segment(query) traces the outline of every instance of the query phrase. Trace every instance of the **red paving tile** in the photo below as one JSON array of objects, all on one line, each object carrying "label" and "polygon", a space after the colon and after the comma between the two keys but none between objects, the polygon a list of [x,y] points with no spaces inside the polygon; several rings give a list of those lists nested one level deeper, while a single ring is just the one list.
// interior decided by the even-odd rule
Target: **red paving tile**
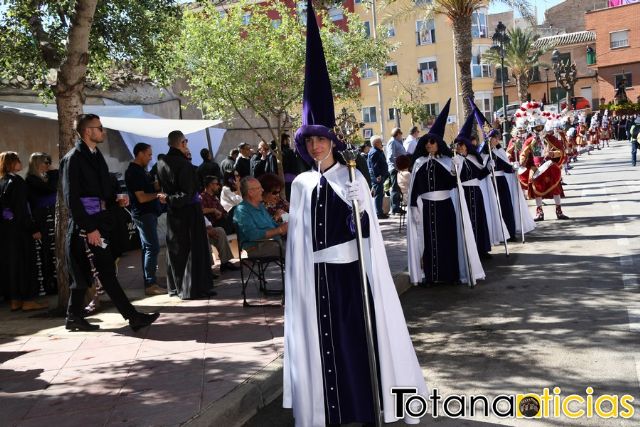
[{"label": "red paving tile", "polygon": [[[71,426],[160,426],[181,424],[226,395],[283,354],[283,307],[243,307],[238,274],[226,274],[216,283],[219,296],[206,300],[180,301],[176,298],[160,296],[137,301],[136,305],[143,310],[159,310],[162,314],[158,321],[149,328],[135,333],[110,313],[108,319],[99,312],[89,320],[103,325],[102,331],[87,333],[69,333],[61,327],[63,319],[48,319],[42,326],[49,328],[57,322],[58,327],[38,336],[37,323],[32,335],[18,336],[0,335],[0,401],[5,415],[0,424],[26,426],[58,425]],[[127,253],[120,263],[120,280],[128,295],[143,296],[139,284],[139,252]],[[31,326],[39,319],[13,316],[0,310],[0,324],[6,324],[11,330],[11,322],[19,322],[20,327]],[[247,290],[249,298],[254,302],[265,301],[279,305],[280,297],[261,299],[252,284]],[[399,240],[395,222],[385,230],[385,240]],[[394,253],[393,263],[405,262],[405,255]],[[396,270],[404,270],[404,266],[398,265]],[[280,279],[274,274],[274,282]]]}]

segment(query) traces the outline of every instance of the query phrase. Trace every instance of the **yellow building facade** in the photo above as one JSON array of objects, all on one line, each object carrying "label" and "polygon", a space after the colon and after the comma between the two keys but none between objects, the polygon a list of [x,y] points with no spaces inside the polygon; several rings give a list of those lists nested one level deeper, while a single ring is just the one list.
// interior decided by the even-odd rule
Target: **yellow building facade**
[{"label": "yellow building facade", "polygon": [[[412,118],[401,114],[396,118],[395,103],[399,97],[416,100],[427,107],[430,114],[437,115],[450,97],[452,99],[445,138],[450,141],[457,135],[458,125],[465,120],[462,93],[459,81],[459,72],[455,59],[453,33],[452,27],[447,17],[440,15],[431,20],[424,20],[424,12],[418,11],[387,25],[381,24],[387,16],[392,16],[397,8],[414,3],[410,0],[402,0],[384,9],[378,6],[377,13],[378,28],[388,32],[390,42],[397,47],[391,54],[384,73],[379,74],[382,97],[382,112],[380,108],[376,72],[363,65],[360,74],[361,105],[357,117],[365,123],[362,136],[367,138],[373,134],[384,134],[384,141],[388,140],[392,129],[398,124],[406,137],[412,125],[418,126],[421,135],[429,129],[430,121],[412,124]],[[487,27],[487,9],[483,8],[474,14],[472,30],[473,37],[472,64],[473,87],[477,105],[489,118],[493,108],[493,72],[490,66],[481,62],[481,54],[492,45],[491,36],[494,30]],[[373,28],[373,16],[370,3],[356,1],[354,8],[366,27]]]}]

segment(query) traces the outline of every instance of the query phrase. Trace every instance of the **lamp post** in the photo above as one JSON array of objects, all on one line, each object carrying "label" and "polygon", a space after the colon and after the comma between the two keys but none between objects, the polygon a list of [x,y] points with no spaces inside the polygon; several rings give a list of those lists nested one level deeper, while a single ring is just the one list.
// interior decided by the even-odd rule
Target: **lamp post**
[{"label": "lamp post", "polygon": [[507,147],[507,123],[508,117],[507,112],[504,67],[505,46],[509,41],[509,37],[506,33],[506,26],[499,20],[492,38],[494,45],[492,48],[498,52],[501,62],[501,78],[502,100],[503,116],[504,116],[502,137],[503,141],[503,147]]},{"label": "lamp post", "polygon": [[548,75],[549,67],[544,66],[545,74],[545,79],[546,87],[546,91],[545,93],[547,98],[547,102],[550,102],[551,100],[550,94],[549,91],[549,86]]},{"label": "lamp post", "polygon": [[[381,87],[382,82],[380,77],[380,73],[376,70],[376,81],[369,84],[369,86],[377,86],[377,92],[378,104],[380,111],[380,128],[383,141],[386,137],[385,128],[385,122],[386,120],[384,107],[382,85]],[[371,4],[372,16],[372,36],[375,42],[377,38],[377,11],[376,0],[372,0]]]},{"label": "lamp post", "polygon": [[561,112],[560,111],[560,102],[558,90],[560,73],[560,68],[561,64],[560,59],[560,55],[559,50],[555,49],[552,53],[551,58],[552,63],[555,77],[556,81],[556,87],[557,109],[557,113]]}]

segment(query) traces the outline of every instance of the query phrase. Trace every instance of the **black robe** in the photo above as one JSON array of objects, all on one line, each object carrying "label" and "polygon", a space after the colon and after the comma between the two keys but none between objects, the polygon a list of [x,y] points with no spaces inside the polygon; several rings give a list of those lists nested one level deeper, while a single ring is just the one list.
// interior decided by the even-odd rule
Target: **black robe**
[{"label": "black robe", "polygon": [[[457,231],[457,223],[455,209],[451,198],[439,201],[430,201],[423,198],[423,210],[424,250],[422,257],[422,263],[425,276],[425,282],[429,283],[442,282],[455,282],[460,280],[459,271]],[[417,207],[418,197],[427,192],[450,190],[456,187],[456,178],[443,166],[435,160],[430,160],[420,167],[415,175],[410,196],[410,206]]]},{"label": "black robe", "polygon": [[213,286],[212,261],[211,251],[208,241],[205,224],[199,197],[197,176],[193,166],[179,150],[171,148],[164,159],[158,161],[158,176],[163,192],[167,194],[167,256],[168,262],[167,275],[169,292],[176,294],[183,299],[206,297]]},{"label": "black robe", "polygon": [[479,186],[464,186],[464,182],[470,180],[474,179],[483,180],[490,172],[486,167],[480,168],[466,157],[460,173],[468,209],[476,242],[478,253],[488,253],[491,249],[491,243],[489,235],[487,220],[482,192]]},{"label": "black robe", "polygon": [[[498,189],[498,195],[503,219],[511,237],[515,238],[516,234],[515,218],[514,213],[510,190],[506,176],[496,176],[496,182]],[[498,156],[495,156],[495,171],[502,171],[506,174],[510,174],[514,173],[513,167]]]},{"label": "black robe", "polygon": [[36,230],[29,212],[27,201],[27,189],[24,179],[17,175],[9,174],[0,179],[0,264],[2,291],[6,299],[21,301],[33,300],[38,294],[39,286],[30,273],[32,265],[32,248],[33,240],[32,235]]},{"label": "black robe", "polygon": [[34,274],[39,285],[47,294],[57,294],[56,249],[55,222],[55,209],[59,174],[57,170],[47,171],[47,179],[33,175],[27,175],[26,180],[28,191],[28,199],[35,226],[42,236],[41,241],[34,241],[33,248],[35,264]]}]

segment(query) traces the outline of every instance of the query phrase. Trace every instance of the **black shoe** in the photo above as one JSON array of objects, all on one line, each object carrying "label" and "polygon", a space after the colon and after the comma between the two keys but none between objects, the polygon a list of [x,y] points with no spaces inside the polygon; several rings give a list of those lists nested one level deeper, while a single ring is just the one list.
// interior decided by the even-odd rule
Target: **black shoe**
[{"label": "black shoe", "polygon": [[389,215],[382,213],[384,214],[378,214],[377,217],[379,219],[388,219],[389,217]]},{"label": "black shoe", "polygon": [[491,254],[489,253],[479,253],[479,258],[485,260],[489,260],[493,258]]},{"label": "black shoe", "polygon": [[232,263],[230,262],[226,262],[222,264],[221,263],[220,270],[221,272],[230,271],[237,271],[240,269]]},{"label": "black shoe", "polygon": [[131,328],[135,331],[137,331],[142,328],[150,325],[156,320],[157,320],[161,313],[156,312],[147,314],[145,313],[136,312],[129,320],[129,324]]},{"label": "black shoe", "polygon": [[68,314],[65,322],[65,329],[72,331],[94,331],[99,329],[101,327],[98,325],[92,324],[82,317],[77,315]]}]

